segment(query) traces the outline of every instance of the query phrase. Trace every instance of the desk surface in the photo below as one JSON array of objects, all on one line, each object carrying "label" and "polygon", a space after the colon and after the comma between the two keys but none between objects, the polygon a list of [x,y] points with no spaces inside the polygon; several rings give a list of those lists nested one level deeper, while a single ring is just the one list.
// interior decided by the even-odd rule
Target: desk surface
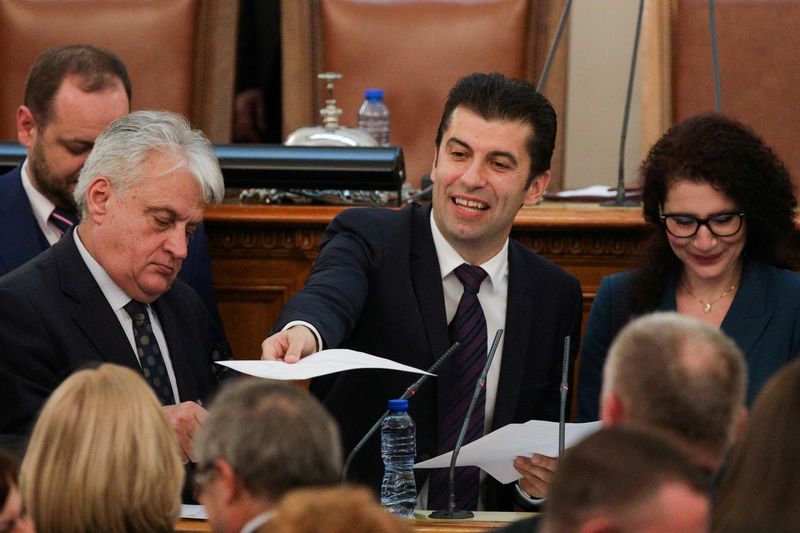
[{"label": "desk surface", "polygon": [[[477,512],[475,518],[463,520],[435,520],[426,518],[429,511],[418,511],[414,523],[414,530],[421,533],[471,533],[488,531],[502,527],[513,521],[531,516],[531,513],[498,512]],[[211,532],[207,520],[181,519],[174,530],[178,533],[199,532]]]}]

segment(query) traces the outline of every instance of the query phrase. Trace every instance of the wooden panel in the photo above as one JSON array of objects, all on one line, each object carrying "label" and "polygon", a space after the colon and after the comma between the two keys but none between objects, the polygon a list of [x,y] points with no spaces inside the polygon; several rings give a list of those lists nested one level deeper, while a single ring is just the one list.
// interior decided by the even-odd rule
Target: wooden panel
[{"label": "wooden panel", "polygon": [[[343,209],[339,207],[257,206],[225,205],[207,209],[206,218],[215,288],[227,334],[235,354],[240,358],[256,358],[260,352],[260,345],[278,316],[284,302],[303,285],[316,257],[322,232],[333,217]],[[601,279],[609,274],[634,268],[642,260],[646,232],[639,208],[602,208],[594,205],[544,204],[533,208],[523,208],[517,216],[512,236],[531,249],[557,263],[580,280],[584,298],[584,324]]]}]

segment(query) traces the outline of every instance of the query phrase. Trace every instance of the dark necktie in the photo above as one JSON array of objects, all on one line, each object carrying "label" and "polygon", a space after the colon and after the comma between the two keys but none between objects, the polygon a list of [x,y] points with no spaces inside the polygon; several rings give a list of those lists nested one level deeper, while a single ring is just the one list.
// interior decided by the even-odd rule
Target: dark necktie
[{"label": "dark necktie", "polygon": [[171,405],[176,403],[162,354],[153,331],[146,304],[132,300],[123,307],[133,321],[133,329],[137,355],[139,359],[144,377],[153,389],[163,405]]},{"label": "dark necktie", "polygon": [[50,214],[49,221],[64,234],[73,226],[78,223],[79,219],[73,214],[61,209],[57,208]]},{"label": "dark necktie", "polygon": [[[455,315],[448,328],[451,342],[461,341],[461,349],[454,355],[453,370],[448,395],[449,410],[440,414],[439,453],[445,453],[453,450],[474,391],[477,380],[487,360],[487,329],[485,317],[477,296],[482,281],[488,275],[482,268],[462,263],[454,272],[463,285],[464,290]],[[462,467],[455,470],[456,508],[462,510],[477,510],[479,482],[479,467]],[[448,505],[448,490],[449,470],[440,468],[431,475],[428,508],[433,509],[446,509]],[[463,442],[465,444],[481,437],[484,431],[485,388],[480,393]]]}]

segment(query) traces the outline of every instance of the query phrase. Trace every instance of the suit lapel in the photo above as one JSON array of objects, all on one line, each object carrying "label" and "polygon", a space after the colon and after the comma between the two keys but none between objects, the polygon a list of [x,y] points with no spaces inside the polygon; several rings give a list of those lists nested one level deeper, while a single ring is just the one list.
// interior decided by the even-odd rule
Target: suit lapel
[{"label": "suit lapel", "polygon": [[168,346],[169,354],[176,380],[181,401],[196,401],[202,397],[196,387],[196,381],[193,376],[192,369],[187,356],[187,350],[184,340],[181,335],[177,334],[179,330],[177,320],[173,311],[169,305],[160,299],[151,304],[157,314]]},{"label": "suit lapel", "polygon": [[509,267],[508,290],[502,359],[493,420],[493,428],[499,428],[512,422],[514,413],[525,370],[525,359],[528,353],[528,347],[531,336],[531,329],[534,325],[534,313],[533,290],[537,273],[526,269],[515,242],[511,241],[509,245]]},{"label": "suit lapel", "polygon": [[109,362],[125,366],[140,372],[138,362],[128,339],[114,311],[109,304],[79,253],[72,232],[52,247],[57,266],[60,287],[65,294],[77,302],[71,317],[89,341],[93,344],[101,358]]},{"label": "suit lapel", "polygon": [[4,228],[0,241],[0,262],[4,267],[1,272],[11,271],[33,258],[43,251],[48,248],[48,244],[34,217],[30,203],[21,182],[21,166],[2,177],[3,182],[0,197],[0,227]]},{"label": "suit lapel", "polygon": [[[426,208],[414,208],[412,215],[412,228],[410,252],[410,270],[412,284],[420,310],[431,355],[429,365],[445,352],[450,345],[447,328],[441,273],[430,227],[430,219],[431,207]],[[444,396],[449,380],[449,364],[445,364],[437,373],[437,385],[439,412],[443,412],[442,407],[446,401]]]},{"label": "suit lapel", "polygon": [[736,292],[730,308],[721,325],[721,329],[732,338],[747,357],[766,327],[771,317],[771,313],[768,305],[768,272],[764,265],[756,263],[745,263],[739,288]]}]

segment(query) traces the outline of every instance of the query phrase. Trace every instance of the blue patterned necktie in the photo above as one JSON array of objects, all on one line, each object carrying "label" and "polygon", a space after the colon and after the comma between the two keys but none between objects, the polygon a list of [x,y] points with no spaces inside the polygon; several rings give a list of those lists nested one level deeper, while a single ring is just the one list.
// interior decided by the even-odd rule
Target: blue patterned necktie
[{"label": "blue patterned necktie", "polygon": [[[478,298],[481,283],[487,274],[482,268],[463,263],[453,271],[463,285],[464,290],[455,315],[448,327],[451,342],[461,341],[461,348],[454,356],[452,377],[448,393],[448,411],[440,414],[439,443],[439,454],[453,450],[474,392],[476,383],[487,361],[487,327],[485,317]],[[460,510],[477,510],[479,483],[479,467],[462,467],[455,470],[456,508]],[[428,507],[432,509],[446,509],[448,505],[449,469],[438,469],[431,476]],[[485,389],[481,389],[463,444],[468,443],[481,437],[484,431],[485,403]]]},{"label": "blue patterned necktie", "polygon": [[175,399],[162,354],[153,331],[146,304],[131,299],[124,308],[132,320],[137,356],[140,362],[143,375],[152,388],[163,405],[170,405],[175,404]]}]

